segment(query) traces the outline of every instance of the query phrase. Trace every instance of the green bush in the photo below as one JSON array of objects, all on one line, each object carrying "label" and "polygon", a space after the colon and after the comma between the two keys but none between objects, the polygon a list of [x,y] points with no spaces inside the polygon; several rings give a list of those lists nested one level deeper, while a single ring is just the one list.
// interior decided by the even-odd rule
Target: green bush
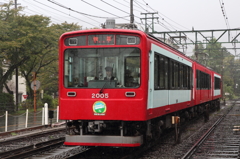
[{"label": "green bush", "polygon": [[48,103],[48,108],[54,108],[54,102],[52,96],[45,94],[44,95],[42,101],[43,104]]},{"label": "green bush", "polygon": [[6,93],[1,93],[0,96],[0,109],[1,111],[5,111],[7,110],[11,112],[14,111],[15,106],[14,103],[14,99],[13,95]]},{"label": "green bush", "polygon": [[1,93],[0,96],[0,103],[7,103],[14,104],[13,95],[6,93]]},{"label": "green bush", "polygon": [[55,109],[58,105],[59,107],[58,99],[59,98],[55,98],[54,100],[53,98],[54,107]]}]

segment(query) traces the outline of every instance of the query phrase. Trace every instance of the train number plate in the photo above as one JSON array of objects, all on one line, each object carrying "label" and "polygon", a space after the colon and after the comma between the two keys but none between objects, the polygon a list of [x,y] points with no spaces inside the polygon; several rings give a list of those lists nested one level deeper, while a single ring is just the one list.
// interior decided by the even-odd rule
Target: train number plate
[{"label": "train number plate", "polygon": [[109,98],[109,97],[108,93],[100,93],[102,94],[98,93],[92,93],[92,98]]}]

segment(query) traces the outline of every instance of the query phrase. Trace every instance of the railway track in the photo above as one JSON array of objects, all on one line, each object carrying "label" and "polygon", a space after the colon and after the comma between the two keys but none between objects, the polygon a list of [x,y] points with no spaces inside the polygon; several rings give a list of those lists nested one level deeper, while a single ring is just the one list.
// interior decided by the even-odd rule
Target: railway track
[{"label": "railway track", "polygon": [[192,158],[196,159],[209,158],[219,158],[217,159],[226,158],[240,158],[239,150],[240,146],[240,132],[238,128],[239,125],[240,127],[240,104],[239,102],[235,102],[232,106],[228,108],[228,109],[206,132],[189,150],[182,158],[183,159],[188,159]]},{"label": "railway track", "polygon": [[7,159],[26,158],[31,159],[31,158],[35,159],[39,158],[44,159],[62,159],[69,158],[85,151],[89,150],[89,148],[78,146],[70,147],[72,146],[65,146],[63,145],[65,138],[66,130],[65,126],[61,126],[56,128],[52,128],[43,126],[31,128],[8,132],[0,133],[0,159]]},{"label": "railway track", "polygon": [[48,150],[52,148],[55,148],[61,146],[63,144],[64,138],[58,138],[60,139],[55,139],[39,143],[31,145],[21,147],[21,148],[14,149],[4,152],[0,153],[1,159],[10,159],[23,158],[31,156],[35,154],[36,153]]},{"label": "railway track", "polygon": [[[64,144],[63,143],[65,134],[65,127],[51,128],[40,128],[38,129],[26,132],[21,132],[19,131],[7,133],[2,133],[0,136],[0,158],[22,158],[26,156],[30,156],[38,151],[45,150],[43,149],[48,149],[53,146],[53,147]],[[11,134],[12,136],[9,135]]]},{"label": "railway track", "polygon": [[[49,159],[56,159],[67,158],[76,159],[74,158],[83,159],[92,159],[103,158],[107,159],[109,158],[122,159],[137,158],[144,159],[148,158],[155,159],[159,159],[160,158],[165,159],[166,157],[171,158],[185,159],[186,158],[223,158],[239,158],[240,131],[233,131],[234,128],[239,129],[233,126],[240,126],[240,101],[233,103],[232,107],[226,107],[219,112],[213,114],[210,118],[209,122],[203,125],[204,119],[200,118],[198,122],[185,128],[184,129],[181,143],[177,145],[174,143],[174,139],[173,135],[169,135],[172,137],[166,137],[160,141],[158,145],[154,147],[149,150],[145,150],[140,148],[134,149],[127,149],[99,148],[88,148],[80,146],[68,147],[70,146],[63,146],[63,142],[64,138],[54,139],[48,141],[37,144],[28,145],[25,150],[20,148],[18,152],[26,152],[26,156],[30,156],[34,154],[33,156],[28,158],[38,159],[42,158]],[[16,149],[12,149],[7,152],[5,158],[20,158],[24,158],[21,153],[17,154]],[[20,144],[23,140],[29,139],[29,137],[22,137],[23,138],[19,140]],[[0,139],[1,145],[4,143],[2,140],[11,141],[10,137],[9,139]],[[170,149],[169,154],[161,151],[166,151]],[[63,136],[65,136],[65,131],[63,127]],[[8,147],[16,147],[18,146],[11,144],[13,145]],[[0,159],[5,157],[2,157],[0,152]],[[186,155],[185,152],[189,152]]]}]

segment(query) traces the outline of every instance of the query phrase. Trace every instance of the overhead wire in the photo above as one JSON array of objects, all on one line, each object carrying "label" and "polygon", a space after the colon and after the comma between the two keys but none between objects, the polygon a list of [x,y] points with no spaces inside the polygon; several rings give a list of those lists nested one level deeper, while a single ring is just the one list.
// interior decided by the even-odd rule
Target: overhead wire
[{"label": "overhead wire", "polygon": [[[92,15],[85,13],[79,12],[63,5],[53,0],[48,0],[48,1],[57,5],[61,7],[69,10],[70,11],[75,12],[79,14],[81,14],[89,18],[90,19],[90,17],[97,18],[110,18],[108,17],[104,17]],[[83,2],[107,13],[114,16],[115,19],[120,18],[128,21],[129,20],[124,17],[129,17],[129,15],[127,16],[121,17],[112,13],[106,11],[98,7],[83,0],[82,0]],[[172,30],[170,29],[171,27],[173,30],[176,26],[173,25],[168,22],[163,18],[162,19],[167,25],[164,24],[159,22],[158,24],[168,30]],[[144,4],[138,1],[134,0],[135,5],[134,6],[141,9],[142,10],[149,12],[148,10],[144,8],[146,6],[141,6]],[[50,8],[58,11],[59,12],[68,16],[70,16],[70,14],[68,14],[42,3],[42,5],[43,5]],[[125,13],[127,13],[127,12],[119,8],[118,8],[111,4],[105,1],[101,0],[103,2]],[[113,1],[125,7],[130,8],[130,7],[126,5],[115,0]],[[153,10],[153,11],[157,11],[155,10],[143,0],[142,0],[147,6],[149,8]],[[94,26],[93,24],[82,20],[83,19],[79,19],[75,17],[74,18],[84,22],[86,23]],[[136,23],[140,25],[144,25],[142,21],[140,22],[142,23],[136,22]],[[141,12],[140,10],[136,9],[133,10],[136,11]],[[36,2],[40,4],[41,4],[41,2],[34,0]],[[91,19],[98,23],[101,23],[93,19]],[[134,16],[140,19],[141,19],[140,17],[136,16]],[[171,20],[171,19],[167,17],[169,19],[173,22],[175,23],[175,22]],[[125,2],[127,1],[125,0],[124,0]],[[127,2],[128,4],[130,3],[128,2]],[[161,17],[160,14],[159,17]],[[71,17],[73,17],[72,15]],[[57,20],[56,18],[55,20]],[[170,28],[168,27],[170,26]]]},{"label": "overhead wire", "polygon": [[230,25],[229,24],[227,15],[226,11],[223,0],[222,1],[221,3],[221,0],[219,0],[220,6],[222,11],[223,17],[227,27],[227,29],[230,29]]},{"label": "overhead wire", "polygon": [[[151,9],[152,11],[157,12],[157,13],[162,20],[165,20],[163,21],[169,25],[170,26],[166,26],[165,24],[158,21],[157,25],[158,24],[168,30],[170,31],[172,30],[168,27],[170,27],[176,31],[179,29],[180,28],[176,26],[172,24],[171,24],[163,18],[160,14],[161,14],[165,17],[167,18],[174,23],[188,30],[190,30],[185,27],[172,20],[163,14],[154,9],[144,0],[141,0],[144,2],[142,3],[138,1],[138,3],[142,4],[140,5],[145,5]],[[192,42],[193,40],[186,36],[188,35],[184,34],[187,38],[189,40]],[[133,0],[136,1],[138,0]],[[177,27],[178,29],[176,29]]]},{"label": "overhead wire", "polygon": [[129,14],[129,13],[121,9],[114,6],[109,3],[108,3],[103,0],[100,0],[103,2],[108,5],[112,7],[125,13]]},{"label": "overhead wire", "polygon": [[[144,25],[143,23],[140,17],[139,17],[135,15],[134,16],[140,19],[141,23],[135,21],[135,23],[139,24],[139,25],[143,25],[144,27],[145,23]],[[130,8],[130,7],[121,3],[116,1],[117,0],[113,0],[116,2],[120,4],[129,8]],[[142,13],[142,11],[135,9],[134,8],[134,12],[136,10],[141,13]],[[135,6],[133,7],[139,7],[137,8],[144,9],[140,6]],[[129,1],[124,0],[124,2],[125,2],[129,4]],[[151,22],[149,20],[146,21]],[[142,26],[140,27],[144,28]],[[145,9],[144,10],[145,12]]]},{"label": "overhead wire", "polygon": [[[38,3],[50,8],[64,14],[70,16],[70,14],[66,14],[66,13],[61,11],[49,6],[37,1],[38,0],[33,0],[36,1]],[[100,22],[89,17],[88,18],[98,23],[100,23]],[[79,18],[76,19],[81,20]],[[76,18],[75,16],[74,18]]]},{"label": "overhead wire", "polygon": [[[119,4],[128,8],[130,8],[130,7],[126,5],[115,0],[112,0]],[[142,11],[139,10],[135,8],[134,11],[137,11],[141,13]]]},{"label": "overhead wire", "polygon": [[[51,16],[48,18],[50,18],[56,21],[61,22],[62,22],[62,21]],[[29,10],[33,12],[36,12],[34,10],[28,9]],[[42,15],[40,12],[39,15]]]},{"label": "overhead wire", "polygon": [[[110,6],[123,12],[129,14],[129,13],[123,10],[118,8],[111,4],[106,2],[103,0],[101,0],[101,1]],[[141,25],[143,25],[143,24],[136,21],[134,22],[142,27]],[[136,16],[134,17],[136,17],[140,19],[140,17]]]},{"label": "overhead wire", "polygon": [[[129,4],[130,2],[126,0],[123,1]],[[136,5],[137,8],[142,9],[141,7],[137,6]]]},{"label": "overhead wire", "polygon": [[102,17],[91,15],[77,11],[67,7],[61,4],[54,1],[48,0],[50,2],[61,7],[69,10],[70,11],[75,12],[79,14],[81,14],[86,17],[98,23],[101,23],[99,21],[95,20],[92,18],[90,17],[95,17],[102,18]]},{"label": "overhead wire", "polygon": [[[152,11],[157,12],[157,13],[161,19],[165,21],[167,23],[175,30],[178,30],[176,29],[175,28],[181,29],[181,28],[178,27],[172,24],[171,24],[167,21],[166,21],[164,17],[165,17],[174,23],[188,30],[189,30],[189,29],[174,21],[165,15],[158,11],[154,9],[144,0],[141,0],[144,2],[142,3],[138,1],[138,3],[143,4],[141,5],[145,5],[152,10]],[[176,27],[174,28],[172,27]]]},{"label": "overhead wire", "polygon": [[[115,16],[116,17],[112,17],[116,19],[117,18],[124,19],[125,20],[129,20],[124,17],[129,17],[127,16],[121,17],[119,16],[104,10],[98,7],[83,0],[80,0],[87,4],[102,11]],[[108,18],[110,17],[106,17],[104,18]]]},{"label": "overhead wire", "polygon": [[[39,6],[32,4],[34,3],[26,2],[29,4],[35,9],[33,10],[31,10],[28,6],[26,9],[34,13],[38,13],[39,15],[43,15],[43,12],[41,11],[45,11],[46,13],[46,8],[42,8]],[[62,22],[62,20],[55,18],[51,16],[48,17],[51,17],[53,19],[58,20],[56,21]],[[50,12],[54,14],[58,14],[57,13],[47,10],[48,14]],[[25,0],[23,1],[27,2]]]},{"label": "overhead wire", "polygon": [[[223,0],[221,0],[223,1],[219,0],[219,2],[223,16],[227,29],[230,29],[230,24],[229,24],[227,15],[225,7]],[[231,37],[231,32],[229,32],[229,33]]]},{"label": "overhead wire", "polygon": [[[85,13],[74,10],[59,3],[53,0],[47,0],[50,2],[61,7],[69,10],[83,15],[96,18],[104,18],[105,19],[109,17],[105,17],[92,15]],[[81,0],[84,2],[86,1]]]},{"label": "overhead wire", "polygon": [[[72,18],[83,22],[92,26],[97,27],[99,27],[91,23],[81,19],[73,16],[64,12],[52,7],[50,7],[50,6],[40,2],[36,0],[33,0],[36,2],[44,6],[56,11],[62,14],[67,15],[67,17],[71,17]],[[27,3],[33,5],[35,5],[28,2]],[[41,9],[45,11],[47,10],[45,9]],[[42,8],[38,6],[36,6],[39,8]],[[57,13],[52,12],[52,13],[57,14]],[[47,11],[50,12],[52,11]],[[63,15],[58,15],[61,16]],[[57,20],[60,21],[62,20]]]},{"label": "overhead wire", "polygon": [[[165,24],[161,23],[158,21],[158,23],[154,23],[154,24],[158,24],[162,27],[170,31],[172,30],[168,28]],[[139,2],[138,2],[135,0],[133,1],[139,6],[144,5],[142,4],[140,5]],[[150,12],[146,10],[142,7],[140,7],[144,10],[148,12],[146,13],[150,13]],[[152,29],[151,25],[150,28]],[[149,21],[148,20],[148,22],[149,22]]]}]

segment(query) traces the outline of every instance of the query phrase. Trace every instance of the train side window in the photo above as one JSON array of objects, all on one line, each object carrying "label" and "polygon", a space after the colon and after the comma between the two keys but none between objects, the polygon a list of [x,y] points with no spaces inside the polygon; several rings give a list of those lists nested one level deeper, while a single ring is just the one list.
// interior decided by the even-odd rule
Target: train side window
[{"label": "train side window", "polygon": [[211,89],[211,77],[208,73],[208,89]]},{"label": "train side window", "polygon": [[169,67],[168,63],[169,59],[167,57],[160,55],[156,53],[154,57],[154,88],[155,90],[162,89],[167,89],[168,87],[168,80],[169,78],[168,76],[169,72],[168,74]]},{"label": "train side window", "polygon": [[205,75],[205,88],[207,91],[208,87],[208,74],[207,73],[203,74]]},{"label": "train side window", "polygon": [[214,89],[220,89],[220,78],[214,77]]},{"label": "train side window", "polygon": [[173,89],[175,86],[175,75],[174,77],[175,69],[175,65],[174,61],[171,61],[171,88]]},{"label": "train side window", "polygon": [[179,88],[182,89],[183,89],[183,64],[179,64]]},{"label": "train side window", "polygon": [[204,73],[204,89],[207,89],[207,75],[208,74]]},{"label": "train side window", "polygon": [[174,85],[176,89],[179,87],[179,63],[178,62],[174,62]]},{"label": "train side window", "polygon": [[168,89],[169,77],[169,65],[168,67],[169,63],[169,58],[166,57],[165,60],[165,89]]},{"label": "train side window", "polygon": [[204,89],[204,76],[203,72],[200,71],[200,89]]},{"label": "train side window", "polygon": [[193,85],[193,71],[191,67],[187,67],[188,69],[187,68],[188,72],[187,75],[188,73],[188,81],[187,85],[188,89],[192,89]]},{"label": "train side window", "polygon": [[200,89],[200,72],[201,71],[197,70],[197,89]]},{"label": "train side window", "polygon": [[183,88],[186,89],[187,88],[186,84],[187,86],[186,82],[187,84],[187,66],[183,65],[182,64],[183,70],[182,69],[183,73]]},{"label": "train side window", "polygon": [[159,56],[159,85],[160,89],[165,89],[165,58],[163,56]]}]

